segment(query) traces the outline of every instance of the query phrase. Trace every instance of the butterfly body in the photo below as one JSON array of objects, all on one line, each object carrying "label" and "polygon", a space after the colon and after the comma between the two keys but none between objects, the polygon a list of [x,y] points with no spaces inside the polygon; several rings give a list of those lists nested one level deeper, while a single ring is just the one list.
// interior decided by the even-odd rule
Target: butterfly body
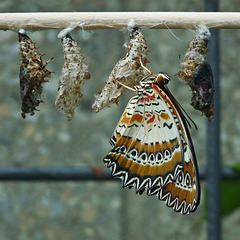
[{"label": "butterfly body", "polygon": [[109,154],[105,157],[104,161],[109,168],[111,168],[113,177],[117,177],[122,179],[123,187],[135,187],[137,193],[142,194],[146,189],[147,195],[157,195],[160,200],[164,200],[168,206],[173,207],[174,210],[183,214],[189,213],[194,211],[199,203],[200,195],[198,173],[195,154],[185,118],[178,104],[165,85],[169,80],[166,74],[161,74],[156,77],[150,77],[140,82],[140,86],[136,87],[138,94],[130,100],[117,126],[110,141],[113,147]]}]

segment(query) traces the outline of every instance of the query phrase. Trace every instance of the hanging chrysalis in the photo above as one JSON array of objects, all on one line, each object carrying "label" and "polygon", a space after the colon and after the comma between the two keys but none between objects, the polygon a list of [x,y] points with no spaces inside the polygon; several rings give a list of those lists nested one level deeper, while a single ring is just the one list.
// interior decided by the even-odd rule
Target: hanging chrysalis
[{"label": "hanging chrysalis", "polygon": [[95,101],[92,106],[92,109],[96,109],[96,112],[98,112],[110,103],[118,103],[121,94],[126,88],[122,85],[132,88],[137,85],[139,85],[140,80],[148,73],[141,65],[140,58],[145,67],[148,60],[147,59],[147,54],[149,51],[147,47],[146,42],[142,34],[138,28],[134,28],[130,36],[130,42],[128,46],[128,51],[125,57],[121,59],[121,60],[117,62],[104,86],[98,93],[95,97]]},{"label": "hanging chrysalis", "polygon": [[57,109],[64,111],[68,120],[72,120],[74,116],[74,112],[76,107],[78,107],[83,95],[81,91],[80,85],[84,83],[82,81],[90,79],[90,75],[87,70],[88,66],[83,62],[84,57],[80,53],[81,48],[77,47],[77,42],[73,40],[71,36],[68,34],[61,39],[62,44],[65,62],[62,68],[61,73],[59,80],[59,85],[55,104]]},{"label": "hanging chrysalis", "polygon": [[181,63],[182,69],[178,73],[178,77],[186,82],[191,88],[192,92],[191,105],[196,109],[202,112],[208,119],[210,122],[214,117],[214,89],[213,76],[212,71],[210,65],[206,61],[207,54],[208,48],[208,44],[210,37],[210,31],[205,25],[201,25],[196,31],[196,35],[194,39],[190,43],[186,52],[184,62]]},{"label": "hanging chrysalis", "polygon": [[51,72],[45,68],[50,60],[45,63],[42,59],[43,54],[39,53],[35,45],[27,35],[23,29],[21,29],[18,34],[19,40],[19,46],[21,57],[20,72],[19,76],[20,80],[20,90],[22,117],[25,118],[27,113],[30,113],[30,116],[35,115],[36,107],[42,102],[41,98],[42,88],[43,90],[42,84],[49,81],[44,78],[51,78]]},{"label": "hanging chrysalis", "polygon": [[214,105],[213,107],[214,101],[214,89],[213,76],[212,71],[210,65],[206,62],[203,63],[203,64],[197,67],[194,73],[193,82],[193,88],[192,86],[193,91],[192,95],[191,104],[194,108],[202,112],[208,119],[211,122],[214,117]]}]

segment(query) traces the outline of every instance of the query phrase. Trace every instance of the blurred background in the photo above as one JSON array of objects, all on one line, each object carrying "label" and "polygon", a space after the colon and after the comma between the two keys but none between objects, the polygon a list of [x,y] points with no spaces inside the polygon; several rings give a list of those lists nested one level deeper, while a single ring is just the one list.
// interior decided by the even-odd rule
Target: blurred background
[{"label": "blurred background", "polygon": [[[124,44],[129,42],[129,31],[124,30],[96,30],[85,32],[76,29],[71,34],[81,48],[91,76],[82,88],[84,97],[71,122],[67,121],[64,113],[54,109],[59,76],[63,62],[62,44],[57,37],[59,30],[52,30],[28,32],[29,36],[44,55],[43,60],[54,58],[47,67],[53,73],[48,83],[44,84],[43,103],[37,108],[41,111],[31,117],[27,116],[25,120],[21,117],[21,105],[19,91],[19,67],[20,59],[17,33],[10,31],[1,31],[0,38],[0,167],[44,167],[95,166],[104,167],[102,159],[110,149],[109,139],[129,99],[135,94],[127,90],[120,99],[119,105],[112,105],[96,114],[91,108],[95,95],[103,85],[118,60],[125,56],[127,50]],[[136,195],[133,190],[122,189],[120,181],[52,182],[40,182],[12,181],[10,182],[0,182],[0,239],[39,240],[48,239],[55,240],[95,239],[100,240],[141,239],[191,239],[202,240],[207,238],[205,181],[201,182],[202,194],[201,203],[197,211],[193,214],[185,216],[176,213],[156,198]],[[190,129],[198,161],[200,167],[206,166],[206,118],[189,106],[191,94],[189,87],[180,82],[176,76],[188,44],[195,35],[191,29],[177,30],[173,29],[174,36],[169,30],[157,30],[141,29],[151,51],[148,56],[150,62],[148,66],[156,73],[160,71],[168,74],[172,80],[168,88],[195,122],[200,130]],[[239,145],[240,123],[239,119],[240,85],[239,54],[240,30],[220,30],[221,116],[221,157],[223,166],[238,166],[240,150]],[[27,12],[102,11],[204,11],[204,1],[184,1],[174,0],[170,1],[140,0],[57,0],[45,1],[2,0],[0,4],[0,12]],[[239,205],[229,206],[232,200],[239,200],[239,182],[223,182],[224,188],[229,190],[229,194],[223,196],[226,209],[223,209],[222,228],[223,239],[238,240],[240,233],[240,212]],[[239,11],[239,1],[220,0],[219,11]],[[234,198],[230,193],[237,193]]]}]

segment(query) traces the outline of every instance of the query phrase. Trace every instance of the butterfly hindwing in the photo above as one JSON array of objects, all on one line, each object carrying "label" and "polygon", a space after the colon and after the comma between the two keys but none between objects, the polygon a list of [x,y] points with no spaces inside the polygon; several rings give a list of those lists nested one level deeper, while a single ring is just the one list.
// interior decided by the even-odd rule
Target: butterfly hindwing
[{"label": "butterfly hindwing", "polygon": [[116,128],[110,141],[113,147],[109,154],[105,157],[104,161],[111,170],[114,177],[121,178],[123,187],[135,188],[137,193],[141,194],[146,190],[147,195],[157,195],[160,200],[164,200],[168,206],[183,214],[194,212],[199,202],[200,195],[197,168],[194,150],[184,117],[178,105],[174,103],[175,100],[169,91],[165,87],[152,82],[151,87],[143,88],[138,91],[138,96],[132,98],[129,102]]}]

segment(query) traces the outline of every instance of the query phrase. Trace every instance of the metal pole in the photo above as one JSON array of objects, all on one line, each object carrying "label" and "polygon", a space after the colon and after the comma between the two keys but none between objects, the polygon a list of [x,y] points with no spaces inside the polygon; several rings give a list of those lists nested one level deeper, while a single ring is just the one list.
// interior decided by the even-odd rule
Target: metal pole
[{"label": "metal pole", "polygon": [[[101,167],[93,166],[92,167],[88,166],[84,166],[80,167],[0,167],[0,182],[13,181],[17,182],[26,181],[30,182],[33,181],[119,181],[120,184],[120,180],[112,177],[109,169]],[[223,167],[221,173],[222,179],[227,180],[236,181],[240,181],[240,172],[232,169],[228,167]],[[206,180],[207,172],[205,168],[199,168],[199,174],[201,180]]]},{"label": "metal pole", "polygon": [[0,168],[0,181],[17,181],[15,182],[24,181],[91,181],[89,180],[98,181],[105,181],[105,180],[109,181],[114,180],[111,176],[109,169],[102,167],[93,166],[91,167],[83,166],[81,167],[10,167]]},{"label": "metal pole", "polygon": [[[219,37],[218,30],[211,30],[211,39],[209,45],[209,59],[208,59],[213,71],[215,90],[214,102],[215,106],[215,117],[212,123],[208,123],[207,130],[207,185],[208,207],[208,240],[221,240],[221,172],[220,149],[220,107],[219,74]],[[205,0],[205,6],[207,12],[218,12],[218,0]]]}]

